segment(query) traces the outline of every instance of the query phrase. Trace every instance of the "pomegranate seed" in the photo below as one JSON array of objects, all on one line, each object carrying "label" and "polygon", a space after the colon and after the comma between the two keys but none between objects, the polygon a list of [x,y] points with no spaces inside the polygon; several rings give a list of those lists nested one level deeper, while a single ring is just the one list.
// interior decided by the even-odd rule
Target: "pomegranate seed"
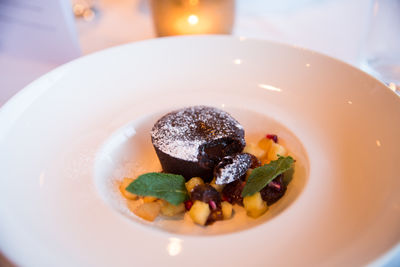
[{"label": "pomegranate seed", "polygon": [[267,133],[266,138],[271,139],[276,143],[278,142],[278,138],[277,135],[273,134],[268,134]]},{"label": "pomegranate seed", "polygon": [[189,211],[191,208],[193,204],[193,201],[192,200],[188,200],[184,202],[185,208],[185,209]]},{"label": "pomegranate seed", "polygon": [[216,210],[217,207],[215,202],[212,200],[211,201],[210,199],[209,204],[212,210]]},{"label": "pomegranate seed", "polygon": [[223,201],[227,201],[227,202],[231,203],[231,199],[225,195],[222,195],[222,199]]}]

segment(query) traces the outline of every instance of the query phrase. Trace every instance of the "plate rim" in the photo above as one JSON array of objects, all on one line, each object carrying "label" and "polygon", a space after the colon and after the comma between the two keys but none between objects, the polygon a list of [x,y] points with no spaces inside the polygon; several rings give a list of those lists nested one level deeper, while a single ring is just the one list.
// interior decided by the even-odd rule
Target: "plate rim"
[{"label": "plate rim", "polygon": [[[48,89],[40,89],[37,85],[41,84],[43,80],[51,78],[66,68],[73,66],[78,62],[103,53],[109,53],[122,47],[138,45],[138,43],[143,44],[151,42],[159,42],[166,39],[180,39],[213,38],[224,38],[239,41],[238,37],[219,35],[199,35],[195,36],[190,36],[168,37],[139,41],[116,46],[95,52],[73,60],[62,65],[41,76],[30,83],[13,96],[4,104],[0,108],[0,125],[5,125],[12,126],[14,119],[22,112],[33,103],[34,100],[43,92]],[[400,103],[400,99],[395,92],[394,92],[383,83],[374,77],[362,70],[350,64],[325,54],[297,46],[268,40],[262,40],[254,38],[246,38],[246,40],[253,42],[253,41],[273,44],[279,46],[283,46],[298,50],[306,51],[321,57],[327,58],[336,62],[336,63],[343,64],[367,76],[391,92],[396,99],[398,103]],[[385,264],[395,255],[400,254],[400,240],[397,244],[393,245],[391,249],[387,251],[368,264],[376,265]],[[0,134],[0,140],[3,136],[7,131],[2,131]],[[9,259],[9,254],[5,256]]]}]

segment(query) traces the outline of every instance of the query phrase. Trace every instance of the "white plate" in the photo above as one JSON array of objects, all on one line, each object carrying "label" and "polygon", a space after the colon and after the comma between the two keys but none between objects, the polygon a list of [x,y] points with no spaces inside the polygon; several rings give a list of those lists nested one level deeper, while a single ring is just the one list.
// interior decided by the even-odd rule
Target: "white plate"
[{"label": "white plate", "polygon": [[[398,173],[400,139],[400,99],[382,84],[359,70],[330,58],[303,49],[266,42],[217,36],[210,36],[161,39],[131,44],[104,51],[69,63],[42,77],[27,87],[2,108],[0,114],[0,249],[17,264],[24,266],[173,266],[187,264],[217,266],[304,265],[353,266],[371,263],[382,264],[393,254],[400,239],[400,181]],[[147,223],[125,212],[112,181],[126,174],[131,175],[159,167],[152,151],[147,131],[155,119],[164,112],[193,104],[205,104],[225,109],[233,114],[244,126],[249,139],[255,139],[270,131],[278,133],[296,159],[296,173],[286,195],[264,216],[257,220],[244,219],[239,215],[230,222],[218,222],[206,229],[177,221]]]}]

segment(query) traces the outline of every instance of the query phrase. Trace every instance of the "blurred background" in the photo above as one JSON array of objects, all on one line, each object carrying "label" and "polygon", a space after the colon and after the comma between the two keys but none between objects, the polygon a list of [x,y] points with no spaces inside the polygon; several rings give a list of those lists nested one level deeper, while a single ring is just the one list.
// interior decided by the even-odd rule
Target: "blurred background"
[{"label": "blurred background", "polygon": [[[36,78],[59,65],[81,56],[114,46],[168,35],[198,33],[229,33],[238,37],[256,38],[276,41],[310,49],[326,54],[358,67],[360,63],[361,49],[367,33],[372,11],[373,0],[220,0],[7,0],[0,0],[0,78],[0,104],[4,104],[15,93]],[[171,25],[191,11],[195,12],[191,19],[192,29]]]}]

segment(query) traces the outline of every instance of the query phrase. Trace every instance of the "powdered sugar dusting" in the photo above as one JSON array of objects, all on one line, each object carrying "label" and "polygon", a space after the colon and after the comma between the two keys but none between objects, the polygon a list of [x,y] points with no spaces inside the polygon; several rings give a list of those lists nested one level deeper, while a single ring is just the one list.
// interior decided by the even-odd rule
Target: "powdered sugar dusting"
[{"label": "powdered sugar dusting", "polygon": [[237,121],[224,111],[212,107],[200,106],[195,106],[175,111],[167,114],[157,121],[151,132],[152,140],[153,144],[161,151],[173,157],[189,161],[197,162],[199,146],[212,140],[228,137],[234,137],[239,138],[244,136],[243,128]]},{"label": "powdered sugar dusting", "polygon": [[224,158],[221,162],[223,164],[224,161],[230,160],[230,162],[222,167],[223,168],[218,169],[217,175],[216,184],[227,184],[239,179],[239,178],[245,174],[250,167],[251,165],[251,157],[248,153],[244,153],[242,154],[238,154],[232,157],[230,156]]}]

